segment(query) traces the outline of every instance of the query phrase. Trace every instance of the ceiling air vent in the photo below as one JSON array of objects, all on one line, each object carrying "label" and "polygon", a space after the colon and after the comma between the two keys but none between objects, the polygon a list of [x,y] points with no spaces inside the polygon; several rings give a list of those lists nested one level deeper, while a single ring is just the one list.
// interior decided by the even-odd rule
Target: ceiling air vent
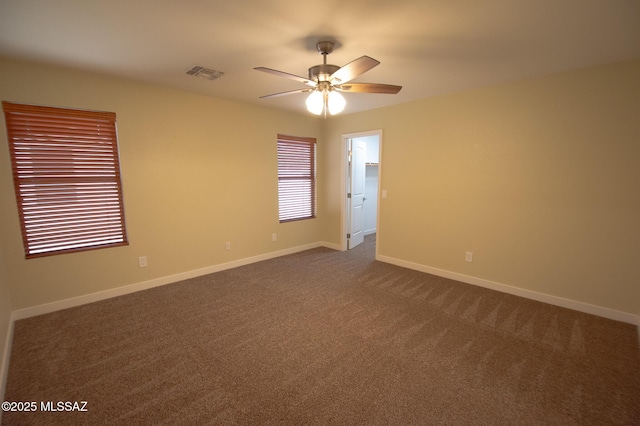
[{"label": "ceiling air vent", "polygon": [[188,70],[186,74],[206,79],[210,80],[214,80],[224,75],[224,72],[219,71],[207,68],[200,66],[194,66]]}]

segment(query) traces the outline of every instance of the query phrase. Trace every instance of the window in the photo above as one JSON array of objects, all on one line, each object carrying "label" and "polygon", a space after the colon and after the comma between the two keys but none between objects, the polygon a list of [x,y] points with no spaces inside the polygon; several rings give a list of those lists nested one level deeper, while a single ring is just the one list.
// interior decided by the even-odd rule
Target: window
[{"label": "window", "polygon": [[316,218],[316,163],[315,159],[316,149],[316,140],[312,138],[306,138],[278,135],[277,151],[278,155],[278,184],[279,218],[280,223],[289,221]]},{"label": "window", "polygon": [[116,127],[116,114],[109,112],[97,112],[26,105],[3,102],[12,166],[13,175],[25,253],[27,258],[128,244],[125,229]]}]

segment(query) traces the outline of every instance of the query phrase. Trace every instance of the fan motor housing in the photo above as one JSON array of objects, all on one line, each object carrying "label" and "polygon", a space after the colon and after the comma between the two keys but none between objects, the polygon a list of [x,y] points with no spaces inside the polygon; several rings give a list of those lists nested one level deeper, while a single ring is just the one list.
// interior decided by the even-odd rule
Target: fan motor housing
[{"label": "fan motor housing", "polygon": [[329,77],[341,67],[335,65],[329,64],[321,64],[312,67],[308,69],[309,79],[317,82],[320,81],[328,81]]}]

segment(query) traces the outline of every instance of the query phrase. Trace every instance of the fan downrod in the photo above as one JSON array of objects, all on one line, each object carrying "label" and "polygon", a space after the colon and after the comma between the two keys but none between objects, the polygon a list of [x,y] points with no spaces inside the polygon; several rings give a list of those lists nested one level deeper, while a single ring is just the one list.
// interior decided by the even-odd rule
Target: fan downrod
[{"label": "fan downrod", "polygon": [[327,55],[333,52],[335,43],[331,41],[321,41],[316,44],[317,51],[323,56],[323,64],[317,65],[309,68],[308,71],[309,79],[319,83],[323,81],[328,81],[330,76],[340,68],[339,66],[327,64]]}]

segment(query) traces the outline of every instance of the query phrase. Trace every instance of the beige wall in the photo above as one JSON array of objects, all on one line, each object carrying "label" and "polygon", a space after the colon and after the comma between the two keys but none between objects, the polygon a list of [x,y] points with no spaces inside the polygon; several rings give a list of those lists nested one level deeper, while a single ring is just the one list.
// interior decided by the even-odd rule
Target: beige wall
[{"label": "beige wall", "polygon": [[[636,259],[640,258],[640,192],[637,188],[640,177],[640,60],[454,94],[372,111],[322,119],[206,97],[97,75],[0,59],[0,100],[113,111],[117,112],[129,246],[24,261],[9,165],[5,128],[0,127],[0,233],[14,310],[321,241],[341,243],[342,134],[383,128],[381,186],[390,196],[380,203],[379,251],[381,255],[633,314],[640,315]],[[275,134],[280,133],[318,137],[319,219],[279,225],[277,219]],[[137,268],[137,257],[148,255],[149,268]],[[464,262],[464,251],[474,251],[474,263]],[[224,250],[224,241],[232,242],[232,251]],[[271,242],[271,233],[278,232],[278,242]]]},{"label": "beige wall", "polygon": [[[454,94],[362,113],[331,118],[326,136],[328,146],[327,157],[340,158],[341,134],[382,128],[381,188],[389,192],[380,205],[379,251],[382,255],[542,293],[638,315],[640,295],[638,260],[640,249],[640,60]],[[327,174],[325,207],[327,240],[340,242],[340,173],[334,168]],[[466,250],[474,253],[473,264],[464,261]]]},{"label": "beige wall", "polygon": [[[3,400],[5,381],[5,369],[7,368],[9,360],[9,353],[7,352],[9,348],[8,341],[8,336],[10,331],[12,306],[9,290],[9,285],[3,257],[2,249],[0,246],[0,400]],[[0,413],[0,418],[1,420],[2,413]]]},{"label": "beige wall", "polygon": [[[86,109],[113,111],[117,114],[126,221],[130,246],[25,260],[21,239],[3,119],[0,130],[0,231],[14,309],[20,309],[131,284],[320,241],[320,219],[279,225],[277,211],[277,170],[276,137],[279,133],[320,138],[322,121],[303,115],[294,114],[86,73],[0,59],[0,100]],[[148,255],[148,268],[138,268],[138,256]],[[225,251],[226,241],[232,242],[232,251]],[[272,233],[278,233],[278,242],[271,242]]]}]

